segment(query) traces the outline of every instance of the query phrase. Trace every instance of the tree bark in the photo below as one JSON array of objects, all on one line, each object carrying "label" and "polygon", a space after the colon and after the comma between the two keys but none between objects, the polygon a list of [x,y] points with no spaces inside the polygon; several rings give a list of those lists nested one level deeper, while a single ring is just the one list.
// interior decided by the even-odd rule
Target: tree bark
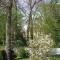
[{"label": "tree bark", "polygon": [[[31,7],[32,0],[29,0],[30,5],[29,3],[30,7],[30,11],[28,24],[27,36],[28,40],[30,36],[32,40],[33,38],[33,25],[32,14],[32,5]],[[30,31],[30,35],[29,37],[29,33]]]},{"label": "tree bark", "polygon": [[11,54],[10,55],[11,45],[11,22],[12,10],[12,0],[8,0],[8,1],[7,5],[8,4],[7,8],[6,12],[7,10],[7,15],[6,28],[6,48],[7,60],[11,60],[10,56]]}]

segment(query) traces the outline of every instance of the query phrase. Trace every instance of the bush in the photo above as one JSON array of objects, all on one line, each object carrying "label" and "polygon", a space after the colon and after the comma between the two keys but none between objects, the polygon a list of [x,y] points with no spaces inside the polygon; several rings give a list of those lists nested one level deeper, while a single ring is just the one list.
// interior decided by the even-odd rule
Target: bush
[{"label": "bush", "polygon": [[0,60],[3,60],[3,57],[0,50]]},{"label": "bush", "polygon": [[29,56],[29,55],[28,51],[23,48],[22,47],[19,51],[19,57],[24,58],[28,58]]}]

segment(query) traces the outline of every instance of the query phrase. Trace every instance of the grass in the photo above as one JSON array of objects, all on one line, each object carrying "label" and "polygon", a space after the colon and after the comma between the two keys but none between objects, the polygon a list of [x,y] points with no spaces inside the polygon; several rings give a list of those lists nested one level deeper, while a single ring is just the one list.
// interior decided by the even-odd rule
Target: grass
[{"label": "grass", "polygon": [[53,56],[55,57],[50,57],[50,60],[60,60],[60,56]]},{"label": "grass", "polygon": [[22,60],[30,60],[28,59],[19,59]]},{"label": "grass", "polygon": [[20,60],[30,60],[27,58],[23,58],[25,59],[17,59]]},{"label": "grass", "polygon": [[29,60],[29,58],[16,58],[16,60]]}]

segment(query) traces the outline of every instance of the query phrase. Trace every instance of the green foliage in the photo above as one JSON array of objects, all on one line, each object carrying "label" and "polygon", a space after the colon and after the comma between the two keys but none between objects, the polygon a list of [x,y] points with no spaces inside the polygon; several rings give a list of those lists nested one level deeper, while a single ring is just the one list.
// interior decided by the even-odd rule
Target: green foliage
[{"label": "green foliage", "polygon": [[43,9],[42,7],[44,14],[44,22],[45,22],[43,26],[43,29],[46,34],[52,33],[51,34],[52,38],[53,38],[55,43],[54,47],[60,47],[60,5],[57,5],[56,2],[51,2],[50,4],[46,5],[43,4]]},{"label": "green foliage", "polygon": [[[22,27],[23,26],[21,26],[23,21],[22,20],[22,16],[21,11],[16,10],[16,7],[13,7],[12,10],[12,26],[14,31],[12,32],[15,32],[15,36],[14,34],[15,38],[14,40],[15,42],[14,46],[17,47],[24,46],[28,45],[26,43],[26,39],[24,38],[22,33],[20,32]],[[13,38],[14,38],[14,37],[13,36]]]},{"label": "green foliage", "polygon": [[20,48],[19,53],[19,57],[22,58],[28,58],[29,56],[29,55],[28,51],[23,48]]},{"label": "green foliage", "polygon": [[[22,15],[20,11],[16,10],[16,7],[15,6],[12,8],[12,29],[13,31],[12,31],[12,38],[13,38],[15,44],[16,43],[16,45],[14,44],[14,46],[23,46],[24,45],[25,46],[26,43],[25,38],[23,38],[20,33],[22,27],[21,27],[21,24],[22,24],[22,19],[21,18],[22,18]],[[3,44],[6,38],[5,37],[6,37],[6,19],[7,19],[6,14],[5,14],[6,12],[3,9],[0,9],[0,45]],[[15,35],[14,35],[14,32],[15,32]],[[15,37],[15,38],[14,38]],[[16,42],[17,42],[17,43]]]},{"label": "green foliage", "polygon": [[6,16],[4,11],[2,10],[0,10],[0,44],[2,44],[2,43],[5,39],[5,34],[6,30],[5,25],[6,27]]}]

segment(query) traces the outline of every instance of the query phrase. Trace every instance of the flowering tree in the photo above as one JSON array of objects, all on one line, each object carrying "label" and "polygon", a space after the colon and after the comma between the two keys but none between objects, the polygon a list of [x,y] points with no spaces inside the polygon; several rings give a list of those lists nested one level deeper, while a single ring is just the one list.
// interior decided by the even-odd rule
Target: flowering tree
[{"label": "flowering tree", "polygon": [[46,35],[42,33],[43,34],[39,34],[41,35],[37,37],[36,36],[35,34],[36,39],[35,37],[34,40],[29,40],[30,43],[29,46],[31,49],[30,55],[31,53],[30,59],[32,60],[36,60],[36,59],[40,60],[40,57],[42,59],[46,59],[46,57],[47,53],[52,46],[53,44],[53,40],[50,35],[51,34],[47,35]]}]

